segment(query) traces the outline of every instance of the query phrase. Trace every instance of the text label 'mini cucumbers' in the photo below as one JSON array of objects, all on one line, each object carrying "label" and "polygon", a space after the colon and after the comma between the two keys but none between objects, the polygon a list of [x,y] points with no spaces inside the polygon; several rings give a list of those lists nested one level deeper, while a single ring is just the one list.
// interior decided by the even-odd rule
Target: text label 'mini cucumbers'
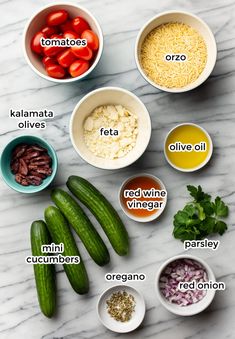
[{"label": "text label 'mini cucumbers'", "polygon": [[[54,265],[50,264],[34,264],[34,272],[39,303],[42,312],[45,316],[50,318],[54,315],[56,307],[56,293],[55,270]],[[33,256],[47,256],[47,254],[41,252],[42,245],[47,245],[51,243],[51,238],[48,230],[45,223],[41,220],[37,221],[34,221],[31,226],[31,247]]]},{"label": "text label 'mini cucumbers'", "polygon": [[68,221],[69,223],[74,229],[82,241],[88,252],[92,258],[98,265],[102,266],[108,263],[110,259],[109,253],[106,246],[98,233],[85,213],[75,200],[66,192],[61,189],[54,189],[51,193],[52,200],[60,210]]},{"label": "text label 'mini cucumbers'", "polygon": [[93,185],[83,178],[76,176],[70,176],[66,184],[71,192],[90,210],[99,222],[106,234],[109,239],[112,246],[118,255],[126,255],[129,250],[129,243],[128,234],[123,223],[120,218],[117,212],[107,200]]},{"label": "text label 'mini cucumbers'", "polygon": [[68,224],[65,218],[57,208],[53,206],[49,206],[45,211],[45,219],[50,233],[52,237],[53,242],[57,244],[64,243],[64,249],[63,256],[80,256],[80,264],[64,264],[64,269],[67,276],[69,280],[71,285],[76,292],[80,294],[86,294],[89,290],[89,283],[87,273],[79,252],[74,238],[72,234]]}]

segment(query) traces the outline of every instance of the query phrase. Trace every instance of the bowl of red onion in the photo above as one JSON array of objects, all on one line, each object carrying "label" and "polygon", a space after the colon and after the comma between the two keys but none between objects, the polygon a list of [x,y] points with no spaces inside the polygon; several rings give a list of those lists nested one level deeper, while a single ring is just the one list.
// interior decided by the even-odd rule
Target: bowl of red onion
[{"label": "bowl of red onion", "polygon": [[208,264],[203,260],[195,256],[189,255],[180,255],[171,258],[164,262],[157,272],[156,281],[156,291],[161,304],[169,311],[175,314],[183,316],[191,316],[199,313],[206,309],[211,303],[215,295],[215,290],[210,288],[210,285],[216,281],[214,273]]}]

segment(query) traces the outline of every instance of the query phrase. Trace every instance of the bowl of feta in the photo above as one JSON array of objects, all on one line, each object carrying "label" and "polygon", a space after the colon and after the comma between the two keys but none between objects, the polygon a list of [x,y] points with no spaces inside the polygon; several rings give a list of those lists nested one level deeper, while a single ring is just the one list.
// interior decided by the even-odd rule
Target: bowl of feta
[{"label": "bowl of feta", "polygon": [[123,168],[130,165],[140,158],[147,148],[151,135],[151,120],[147,109],[140,99],[132,93],[124,89],[117,87],[100,88],[89,93],[80,100],[76,106],[72,114],[70,124],[70,135],[73,146],[82,159],[88,163],[98,168],[111,170]]}]

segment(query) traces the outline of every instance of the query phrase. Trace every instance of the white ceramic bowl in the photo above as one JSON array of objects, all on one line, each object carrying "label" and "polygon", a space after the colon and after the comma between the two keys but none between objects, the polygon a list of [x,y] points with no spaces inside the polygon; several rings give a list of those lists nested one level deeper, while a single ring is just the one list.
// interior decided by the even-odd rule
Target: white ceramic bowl
[{"label": "white ceramic bowl", "polygon": [[[213,143],[211,138],[207,131],[205,129],[198,125],[193,123],[182,123],[172,128],[168,133],[165,139],[164,144],[164,154],[167,161],[173,168],[182,172],[193,172],[198,170],[204,167],[210,160],[213,153]],[[169,137],[172,132],[176,129],[181,126],[185,126],[186,125],[190,125],[194,126],[198,128],[207,136],[209,144],[209,149],[208,154],[205,160],[200,164],[197,167],[193,168],[185,169],[177,166],[173,163],[170,160],[166,152],[166,144]]]},{"label": "white ceramic bowl", "polygon": [[164,307],[169,311],[175,314],[183,316],[191,316],[199,313],[206,309],[211,303],[215,295],[215,290],[208,290],[206,294],[203,299],[196,303],[191,305],[185,306],[180,306],[176,304],[170,303],[162,294],[160,290],[159,283],[161,274],[168,264],[176,260],[181,259],[189,259],[194,260],[200,263],[204,267],[207,272],[208,276],[208,280],[215,282],[216,281],[215,276],[212,270],[208,264],[203,260],[195,256],[191,255],[179,255],[171,258],[164,262],[159,269],[157,273],[155,283],[157,295],[159,300]]},{"label": "white ceramic bowl", "polygon": [[[99,61],[101,57],[103,49],[103,36],[101,28],[98,22],[92,14],[88,10],[84,8],[79,5],[67,2],[60,2],[56,3],[52,3],[42,8],[36,13],[34,14],[28,22],[25,28],[23,36],[23,45],[24,55],[27,62],[34,72],[43,78],[57,83],[65,83],[72,82],[83,79],[85,77],[95,68]],[[79,16],[83,17],[89,24],[91,28],[97,35],[99,39],[99,49],[95,59],[93,63],[89,69],[83,74],[77,77],[73,78],[72,77],[64,79],[56,79],[49,76],[48,75],[42,63],[41,58],[31,51],[30,45],[34,34],[41,30],[45,23],[46,26],[45,18],[50,12],[59,9],[65,9],[69,14],[73,18]]]},{"label": "white ceramic bowl", "polygon": [[[97,306],[97,310],[98,316],[101,322],[105,327],[114,332],[121,333],[125,333],[130,332],[134,330],[139,327],[143,320],[145,315],[146,308],[144,299],[141,293],[134,288],[130,286],[122,284],[124,285],[117,285],[107,289],[102,294],[99,299]],[[133,295],[136,302],[135,311],[131,319],[127,322],[123,322],[117,321],[110,316],[107,311],[106,301],[110,298],[112,294],[119,291],[123,291],[123,290],[132,295]]]},{"label": "white ceramic bowl", "polygon": [[[217,51],[216,42],[213,34],[211,30],[207,24],[201,19],[197,16],[193,14],[187,12],[181,11],[168,11],[159,14],[154,17],[147,22],[142,28],[139,33],[136,40],[135,51],[135,58],[137,66],[141,74],[147,82],[148,82],[153,86],[159,89],[164,91],[176,93],[185,92],[193,89],[197,87],[203,83],[210,75],[215,65],[217,55]],[[169,88],[161,86],[152,81],[145,73],[142,67],[140,59],[140,55],[141,47],[146,36],[155,28],[160,25],[169,22],[181,22],[186,24],[194,28],[201,34],[205,41],[207,48],[207,62],[205,67],[203,71],[197,80],[190,84],[184,87],[180,88]]]},{"label": "white ceramic bowl", "polygon": [[[145,106],[139,98],[132,93],[124,89],[116,87],[105,87],[93,91],[89,93],[80,100],[76,106],[72,114],[70,124],[70,137],[73,145],[78,154],[88,163],[98,168],[111,170],[123,168],[133,163],[143,154],[147,147],[151,136],[151,122],[149,114]],[[138,128],[139,130],[135,147],[127,154],[121,158],[111,160],[98,157],[88,149],[84,141],[83,132],[83,125],[85,120],[92,112],[97,107],[103,105],[109,105],[109,104],[113,105],[120,104],[138,116]]]},{"label": "white ceramic bowl", "polygon": [[125,214],[131,219],[138,222],[149,222],[154,220],[158,218],[163,212],[166,206],[167,200],[167,194],[166,197],[162,200],[164,201],[164,205],[162,209],[160,209],[156,210],[156,212],[149,216],[145,217],[139,217],[135,216],[130,213],[129,212],[122,200],[123,195],[123,191],[126,185],[133,179],[140,177],[147,177],[151,178],[157,182],[158,182],[161,188],[161,190],[166,190],[166,189],[162,181],[158,178],[153,175],[145,173],[139,173],[141,174],[134,175],[125,180],[122,184],[119,191],[119,202],[122,209]]}]

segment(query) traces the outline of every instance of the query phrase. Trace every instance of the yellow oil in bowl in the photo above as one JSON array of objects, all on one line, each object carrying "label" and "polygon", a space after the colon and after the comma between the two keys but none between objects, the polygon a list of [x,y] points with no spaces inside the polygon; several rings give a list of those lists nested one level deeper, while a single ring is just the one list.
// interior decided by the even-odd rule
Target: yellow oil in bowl
[{"label": "yellow oil in bowl", "polygon": [[185,172],[191,172],[199,169],[206,165],[206,163],[210,160],[213,150],[213,146],[212,141],[208,133],[201,127],[195,124],[190,123],[186,123],[177,126],[170,131],[167,136],[165,142],[164,150],[166,159],[172,167]]}]

